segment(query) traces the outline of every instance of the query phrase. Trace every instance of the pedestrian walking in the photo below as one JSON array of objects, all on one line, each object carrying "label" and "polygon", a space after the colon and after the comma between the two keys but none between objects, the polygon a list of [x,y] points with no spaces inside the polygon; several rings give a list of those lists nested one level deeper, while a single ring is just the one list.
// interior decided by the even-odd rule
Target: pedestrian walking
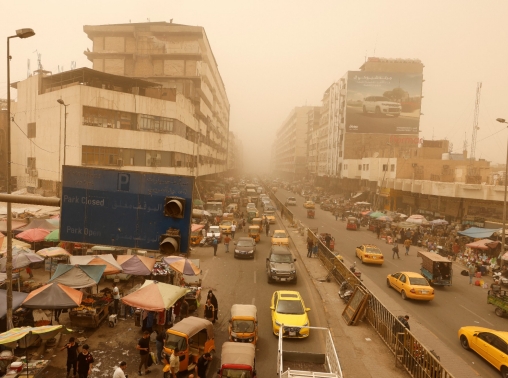
[{"label": "pedestrian walking", "polygon": [[317,257],[318,251],[318,242],[316,241],[313,246],[312,251],[312,257]]},{"label": "pedestrian walking", "polygon": [[235,237],[236,228],[236,224],[234,222],[231,227],[231,236],[233,240]]},{"label": "pedestrian walking", "polygon": [[214,256],[216,256],[218,246],[218,242],[216,237],[214,237],[213,241],[212,239],[212,244],[214,252]]},{"label": "pedestrian walking", "polygon": [[89,347],[86,343],[82,346],[82,350],[79,354],[77,358],[77,370],[79,378],[87,378],[91,373],[92,368],[94,360],[92,355],[89,351]]},{"label": "pedestrian walking", "polygon": [[217,299],[212,290],[209,290],[207,294],[207,299],[210,299],[211,302],[214,307],[214,316],[215,320],[218,320],[218,303]]},{"label": "pedestrian walking", "polygon": [[30,279],[33,278],[33,274],[31,268],[27,266],[25,270],[26,270],[26,272],[29,276]]},{"label": "pedestrian walking", "polygon": [[247,231],[246,222],[244,218],[242,218],[242,224],[244,232],[245,234]]},{"label": "pedestrian walking", "polygon": [[229,253],[229,244],[231,240],[232,239],[228,236],[230,235],[226,235],[224,239],[225,252],[228,253]]},{"label": "pedestrian walking", "polygon": [[197,363],[196,366],[196,370],[198,378],[206,378],[206,372],[209,364],[212,359],[212,357],[210,353],[205,353],[199,358]]},{"label": "pedestrian walking", "polygon": [[409,255],[409,251],[411,244],[411,240],[409,238],[404,241],[405,251],[405,255]]},{"label": "pedestrian walking", "polygon": [[212,303],[211,302],[210,298],[207,298],[204,310],[204,315],[205,319],[209,320],[210,322],[215,323],[215,309]]},{"label": "pedestrian walking", "polygon": [[70,337],[69,342],[59,349],[62,351],[67,348],[67,378],[69,378],[71,367],[73,371],[73,377],[75,378],[77,374],[77,361],[79,345],[75,342],[75,338],[74,337]]},{"label": "pedestrian walking", "polygon": [[380,225],[377,225],[376,228],[377,239],[380,239],[381,228]]},{"label": "pedestrian walking", "polygon": [[117,282],[113,283],[113,293],[112,291],[114,302],[114,313],[117,314],[118,314],[119,304],[120,298],[120,294],[119,289],[117,286]]},{"label": "pedestrian walking", "polygon": [[139,352],[140,356],[140,362],[138,368],[138,375],[142,375],[141,369],[144,365],[144,369],[145,374],[149,374],[151,372],[148,368],[148,358],[150,358],[150,338],[149,340],[150,332],[144,330],[142,338],[139,339],[136,348]]},{"label": "pedestrian walking", "polygon": [[157,362],[158,364],[162,364],[163,359],[162,358],[162,354],[165,338],[165,334],[164,330],[162,330],[158,332],[156,338],[156,350],[157,354],[156,356]]},{"label": "pedestrian walking", "polygon": [[393,260],[396,254],[399,260],[400,259],[399,252],[399,248],[397,243],[395,240],[394,244],[395,242],[393,249],[392,247],[393,255],[392,253],[392,258]]},{"label": "pedestrian walking", "polygon": [[399,320],[404,326],[406,328],[409,330],[410,330],[410,326],[408,322],[409,318],[409,316],[407,315],[403,316],[405,317],[399,316],[398,318]]},{"label": "pedestrian walking", "polygon": [[475,268],[474,264],[470,263],[468,267],[469,279],[469,284],[472,285],[474,276],[475,276],[476,270],[476,266]]},{"label": "pedestrian walking", "polygon": [[338,220],[339,213],[337,209],[336,211],[335,209],[334,214],[336,221]]},{"label": "pedestrian walking", "polygon": [[268,222],[265,228],[266,232],[266,236],[268,237],[270,232],[270,225]]},{"label": "pedestrian walking", "polygon": [[172,378],[177,378],[177,375],[179,371],[180,360],[178,355],[176,354],[179,352],[178,348],[175,348],[169,359],[170,369],[172,376]]},{"label": "pedestrian walking", "polygon": [[307,243],[307,247],[308,251],[307,256],[308,258],[312,257],[312,252],[314,243],[313,243],[312,239],[308,238]]},{"label": "pedestrian walking", "polygon": [[180,307],[180,318],[181,320],[184,319],[189,316],[189,306],[186,300],[184,299],[182,299]]},{"label": "pedestrian walking", "polygon": [[121,361],[118,368],[115,371],[113,375],[113,378],[126,378],[125,372],[127,365],[128,364],[124,361]]}]

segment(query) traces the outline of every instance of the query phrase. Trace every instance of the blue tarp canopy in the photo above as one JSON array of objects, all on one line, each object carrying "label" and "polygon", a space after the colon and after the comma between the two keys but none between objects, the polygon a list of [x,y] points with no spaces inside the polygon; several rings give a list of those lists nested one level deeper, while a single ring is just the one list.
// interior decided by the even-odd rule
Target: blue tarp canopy
[{"label": "blue tarp canopy", "polygon": [[499,229],[490,229],[474,227],[472,227],[468,229],[463,231],[459,231],[458,234],[470,237],[472,238],[483,239],[491,237],[493,233],[502,231]]},{"label": "blue tarp canopy", "polygon": [[[13,296],[13,300],[12,307],[13,305],[13,310],[15,310],[20,307],[21,304],[25,299],[28,295],[28,293],[14,291],[12,292]],[[5,290],[0,290],[0,318],[2,318],[6,316],[7,308],[7,291]]]},{"label": "blue tarp canopy", "polygon": [[106,268],[106,265],[81,265],[59,264],[55,272],[52,277],[48,282],[53,282],[62,284],[69,287],[79,289],[79,288],[90,287],[98,284]]}]

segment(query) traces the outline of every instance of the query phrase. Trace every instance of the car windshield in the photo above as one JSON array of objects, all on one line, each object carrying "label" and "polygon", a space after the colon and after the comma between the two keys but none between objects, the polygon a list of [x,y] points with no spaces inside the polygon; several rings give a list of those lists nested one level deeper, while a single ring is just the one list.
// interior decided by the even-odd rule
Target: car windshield
[{"label": "car windshield", "polygon": [[247,370],[235,369],[227,369],[227,368],[222,370],[222,374],[221,377],[226,378],[251,378],[251,372]]},{"label": "car windshield", "polygon": [[291,201],[295,201],[297,200],[293,197],[289,197],[288,200]]},{"label": "car windshield", "polygon": [[209,231],[213,233],[221,232],[219,230],[219,227],[217,226],[213,226],[209,228]]},{"label": "car windshield", "polygon": [[274,233],[273,237],[276,238],[287,238],[286,234],[283,232],[277,232],[275,233]]},{"label": "car windshield", "polygon": [[409,277],[410,283],[411,285],[420,286],[428,286],[428,283],[426,279],[422,277]]},{"label": "car windshield", "polygon": [[281,263],[289,263],[293,262],[293,259],[291,255],[289,254],[272,254],[271,256],[271,260],[272,262]]},{"label": "car windshield", "polygon": [[254,332],[255,329],[255,325],[254,321],[244,320],[233,320],[232,325],[232,330],[233,332],[244,333],[250,333]]},{"label": "car windshield", "polygon": [[366,247],[366,251],[367,253],[376,254],[381,254],[381,251],[376,247]]},{"label": "car windshield", "polygon": [[179,351],[183,351],[187,349],[187,342],[185,338],[171,333],[166,333],[165,347],[173,350],[177,347]]},{"label": "car windshield", "polygon": [[264,213],[264,216],[274,216],[274,212],[272,211],[268,211]]},{"label": "car windshield", "polygon": [[239,241],[237,244],[238,247],[246,247],[253,246],[253,243],[250,241]]},{"label": "car windshield", "polygon": [[296,300],[280,300],[277,305],[277,307],[276,312],[280,314],[289,314],[300,315],[305,313],[304,309],[301,302]]},{"label": "car windshield", "polygon": [[230,221],[225,221],[221,222],[221,225],[224,226],[231,226],[232,224],[232,222]]}]

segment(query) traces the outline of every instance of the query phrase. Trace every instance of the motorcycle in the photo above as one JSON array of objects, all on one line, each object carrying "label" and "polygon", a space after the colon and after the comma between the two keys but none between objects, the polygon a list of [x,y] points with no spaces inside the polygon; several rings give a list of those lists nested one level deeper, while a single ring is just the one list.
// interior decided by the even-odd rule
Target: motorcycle
[{"label": "motorcycle", "polygon": [[349,266],[351,267],[349,268],[352,273],[360,280],[361,280],[361,272],[357,270],[356,269],[356,262],[353,262],[353,265]]},{"label": "motorcycle", "polygon": [[214,238],[212,237],[204,237],[206,238],[202,238],[199,245],[201,246],[199,247],[204,247],[211,246]]},{"label": "motorcycle", "polygon": [[349,287],[349,282],[348,284],[347,280],[344,280],[340,286],[338,294],[341,299],[346,303],[348,303],[350,299],[352,294],[353,294],[353,290]]}]

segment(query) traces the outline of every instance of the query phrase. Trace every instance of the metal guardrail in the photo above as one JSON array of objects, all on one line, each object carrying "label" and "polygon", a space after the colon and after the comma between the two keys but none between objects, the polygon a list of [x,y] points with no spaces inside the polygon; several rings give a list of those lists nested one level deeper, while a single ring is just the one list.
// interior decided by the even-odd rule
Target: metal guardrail
[{"label": "metal guardrail", "polygon": [[[333,277],[339,285],[346,280],[353,290],[358,284],[370,293],[370,297],[365,317],[370,324],[395,356],[395,364],[403,367],[411,377],[420,378],[454,378],[441,364],[439,358],[433,351],[428,349],[408,330],[402,324],[363,284],[335,255],[318,237],[315,233],[307,228],[307,237],[318,243],[318,257],[329,272],[329,276]],[[272,191],[268,189],[268,194],[277,205],[282,214],[291,214],[285,217],[294,224],[293,214],[275,196]]]}]

